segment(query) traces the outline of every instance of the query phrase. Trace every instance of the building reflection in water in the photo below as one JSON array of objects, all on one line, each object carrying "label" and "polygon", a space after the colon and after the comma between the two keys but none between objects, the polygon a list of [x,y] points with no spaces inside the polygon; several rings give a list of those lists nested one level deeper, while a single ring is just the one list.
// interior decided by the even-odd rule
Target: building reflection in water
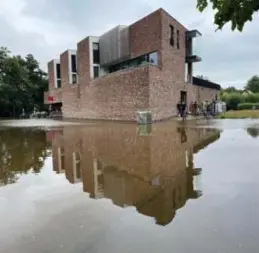
[{"label": "building reflection in water", "polygon": [[194,168],[193,155],[220,137],[220,133],[217,130],[176,126],[173,122],[144,126],[137,126],[133,124],[119,124],[105,123],[98,125],[84,127],[66,126],[61,130],[52,135],[53,167],[56,172],[65,174],[70,183],[83,182],[83,191],[89,193],[90,197],[95,199],[108,198],[116,205],[122,207],[135,206],[139,213],[155,218],[157,224],[166,225],[170,223],[175,216],[176,210],[184,206],[188,199],[196,199],[203,195],[199,184],[202,168]]}]

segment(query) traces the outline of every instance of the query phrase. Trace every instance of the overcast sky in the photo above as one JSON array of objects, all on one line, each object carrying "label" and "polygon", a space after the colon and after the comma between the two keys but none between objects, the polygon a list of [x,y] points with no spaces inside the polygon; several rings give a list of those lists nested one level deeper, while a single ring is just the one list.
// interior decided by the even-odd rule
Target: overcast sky
[{"label": "overcast sky", "polygon": [[259,74],[259,31],[258,27],[259,15],[254,15],[254,21],[246,25],[243,33],[236,32],[232,32],[228,25],[221,31],[215,32],[215,27],[213,24],[213,15],[211,10],[208,10],[204,13],[199,13],[196,9],[196,0],[113,0],[113,1],[101,0],[0,0],[0,46],[6,46],[15,54],[25,55],[31,53],[39,60],[42,68],[46,69],[46,65],[48,61],[54,58],[58,58],[60,53],[69,48],[71,49],[75,48],[78,41],[89,35],[100,35],[109,29],[119,24],[124,25],[128,25],[149,13],[161,7],[163,8],[189,29],[197,29],[204,35],[200,39],[198,48],[199,54],[203,58],[203,62],[194,64],[195,74],[202,74],[211,80],[220,83],[223,87],[230,86],[242,87],[245,83],[252,75]]}]

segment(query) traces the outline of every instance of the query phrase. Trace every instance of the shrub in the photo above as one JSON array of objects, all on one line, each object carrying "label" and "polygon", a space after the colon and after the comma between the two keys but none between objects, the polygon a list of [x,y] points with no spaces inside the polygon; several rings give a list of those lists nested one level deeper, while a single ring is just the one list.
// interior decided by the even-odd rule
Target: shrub
[{"label": "shrub", "polygon": [[240,110],[246,110],[259,109],[259,103],[239,103],[237,109]]},{"label": "shrub", "polygon": [[248,103],[259,103],[259,93],[250,93],[252,94],[248,94],[244,95],[244,101]]},{"label": "shrub", "polygon": [[244,102],[244,96],[242,94],[238,93],[231,93],[227,94],[224,98],[227,105],[228,110],[237,110],[237,108],[239,104]]}]

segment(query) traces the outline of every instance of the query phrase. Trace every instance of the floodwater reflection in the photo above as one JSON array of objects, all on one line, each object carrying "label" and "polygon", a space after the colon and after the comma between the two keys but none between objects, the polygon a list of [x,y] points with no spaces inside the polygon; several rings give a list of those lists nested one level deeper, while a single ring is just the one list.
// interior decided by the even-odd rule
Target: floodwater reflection
[{"label": "floodwater reflection", "polygon": [[48,148],[45,131],[39,130],[30,130],[11,128],[1,129],[0,140],[0,186],[9,184],[14,183],[18,180],[19,176],[23,174],[27,174],[28,172],[39,173],[42,168],[45,158],[50,154],[50,150]]},{"label": "floodwater reflection", "polygon": [[53,170],[57,173],[64,173],[67,179],[71,184],[82,183],[83,191],[89,193],[90,198],[96,199],[105,198],[111,199],[114,204],[121,207],[134,206],[139,213],[154,218],[158,225],[167,225],[172,221],[178,209],[183,207],[189,199],[198,199],[202,194],[202,190],[199,184],[202,173],[202,168],[195,168],[193,162],[193,155],[220,137],[219,130],[185,127],[163,123],[154,125],[142,126],[127,124],[112,124],[107,123],[96,126],[80,127],[66,126],[60,130],[47,132],[48,139],[51,139],[53,162]]}]

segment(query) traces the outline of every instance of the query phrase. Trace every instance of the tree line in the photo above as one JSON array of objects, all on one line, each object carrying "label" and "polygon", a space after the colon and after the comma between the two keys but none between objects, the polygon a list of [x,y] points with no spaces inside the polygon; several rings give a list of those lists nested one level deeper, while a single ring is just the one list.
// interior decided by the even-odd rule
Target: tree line
[{"label": "tree line", "polygon": [[251,78],[248,81],[244,89],[238,89],[233,86],[225,89],[222,89],[221,94],[221,100],[227,103],[227,107],[229,110],[246,109],[259,109],[259,76],[256,75]]},{"label": "tree line", "polygon": [[40,110],[44,110],[44,100],[43,96],[44,92],[48,89],[48,85],[47,74],[39,67],[39,63],[32,54],[28,54],[25,58],[19,55],[12,55],[10,51],[5,47],[0,47],[0,117],[19,117],[23,111],[28,114],[32,112],[35,107]]}]

